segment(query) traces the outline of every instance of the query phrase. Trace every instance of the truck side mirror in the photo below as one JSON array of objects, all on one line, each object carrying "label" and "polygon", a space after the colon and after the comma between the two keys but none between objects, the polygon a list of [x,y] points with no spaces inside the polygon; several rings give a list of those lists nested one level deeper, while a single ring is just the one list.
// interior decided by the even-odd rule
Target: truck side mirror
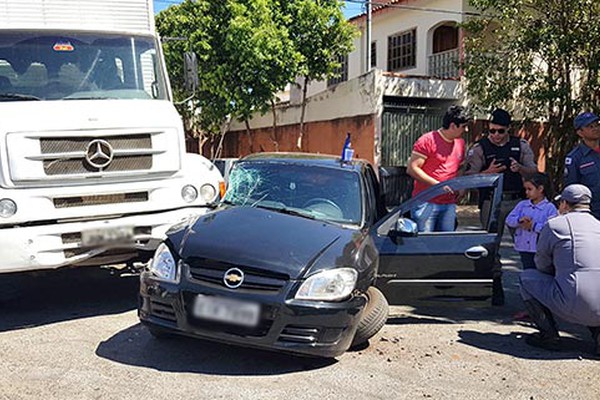
[{"label": "truck side mirror", "polygon": [[197,57],[195,53],[191,52],[184,52],[184,86],[187,92],[195,92],[198,86],[198,70]]}]

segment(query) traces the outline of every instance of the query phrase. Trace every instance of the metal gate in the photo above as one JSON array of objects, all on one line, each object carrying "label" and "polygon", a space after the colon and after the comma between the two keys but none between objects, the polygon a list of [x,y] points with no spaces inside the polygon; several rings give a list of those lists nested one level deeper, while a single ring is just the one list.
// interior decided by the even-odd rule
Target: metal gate
[{"label": "metal gate", "polygon": [[414,143],[423,133],[438,129],[442,126],[444,111],[442,108],[433,107],[425,105],[407,104],[396,104],[389,102],[385,102],[382,117],[381,166],[406,166],[411,154]]},{"label": "metal gate", "polygon": [[380,177],[387,207],[395,207],[411,197],[413,180],[406,172],[406,167],[411,154],[414,143],[422,134],[440,128],[442,124],[444,109],[425,104],[417,104],[401,103],[384,99],[384,107],[382,119],[381,160]]}]

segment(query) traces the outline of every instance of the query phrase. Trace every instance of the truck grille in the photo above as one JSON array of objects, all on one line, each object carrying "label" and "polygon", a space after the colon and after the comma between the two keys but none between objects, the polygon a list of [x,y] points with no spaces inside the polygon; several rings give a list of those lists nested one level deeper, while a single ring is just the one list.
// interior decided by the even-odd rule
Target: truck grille
[{"label": "truck grille", "polygon": [[[43,161],[44,172],[47,176],[81,174],[102,171],[110,172],[140,170],[148,170],[152,168],[152,142],[150,134],[112,136],[104,138],[76,137],[50,137],[40,138],[41,157]],[[99,168],[91,164],[86,158],[86,154],[91,143],[98,140],[102,140],[108,143],[112,149],[111,153],[112,159],[105,167]]]},{"label": "truck grille", "polygon": [[81,196],[54,198],[53,201],[55,208],[64,208],[88,206],[129,203],[142,202],[148,201],[148,192],[136,192],[134,193],[126,193],[102,195]]}]

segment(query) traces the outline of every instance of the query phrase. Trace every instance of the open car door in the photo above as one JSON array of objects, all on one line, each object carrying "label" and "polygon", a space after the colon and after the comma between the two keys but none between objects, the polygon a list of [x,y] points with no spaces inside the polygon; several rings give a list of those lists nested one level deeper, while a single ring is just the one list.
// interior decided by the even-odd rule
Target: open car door
[{"label": "open car door", "polygon": [[[501,239],[498,234],[497,223],[502,187],[502,175],[494,174],[480,174],[460,177],[431,187],[402,204],[375,225],[371,233],[379,252],[379,267],[375,285],[384,293],[390,304],[409,304],[436,301],[480,301],[489,299],[492,295],[492,283],[494,265]],[[474,193],[481,189],[489,189],[492,193],[491,211],[487,221],[480,222],[478,214],[467,223],[458,218],[456,230],[451,232],[417,232],[416,225],[410,218],[410,210],[446,192],[446,185],[456,192]]]}]

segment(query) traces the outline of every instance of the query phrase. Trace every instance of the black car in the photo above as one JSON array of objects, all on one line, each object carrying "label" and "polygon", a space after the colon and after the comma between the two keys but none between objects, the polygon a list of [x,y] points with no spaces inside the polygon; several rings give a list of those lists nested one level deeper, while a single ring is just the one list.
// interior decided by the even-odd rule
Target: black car
[{"label": "black car", "polygon": [[229,177],[229,187],[221,204],[212,212],[182,226],[174,227],[141,277],[139,318],[156,338],[179,334],[233,344],[321,357],[336,357],[352,346],[365,342],[380,330],[387,318],[388,299],[394,304],[407,301],[410,296],[416,299],[485,299],[491,297],[492,269],[499,243],[495,227],[496,210],[484,227],[464,226],[454,232],[417,234],[416,224],[407,217],[413,207],[444,192],[444,185],[457,191],[484,188],[494,189],[494,210],[498,209],[502,175],[481,175],[459,178],[430,188],[389,213],[385,207],[377,176],[371,165],[363,160],[343,162],[337,157],[297,153],[264,153],[245,157],[237,162]]}]

